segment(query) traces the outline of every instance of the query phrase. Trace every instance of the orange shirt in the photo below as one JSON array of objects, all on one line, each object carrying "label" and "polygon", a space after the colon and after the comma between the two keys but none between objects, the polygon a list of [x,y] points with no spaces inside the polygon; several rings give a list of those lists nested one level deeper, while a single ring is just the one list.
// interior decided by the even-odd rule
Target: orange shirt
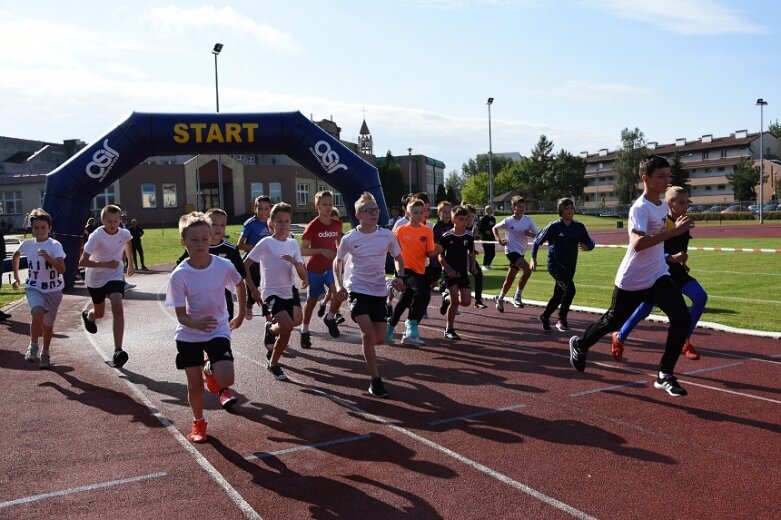
[{"label": "orange shirt", "polygon": [[433,231],[429,227],[422,224],[418,227],[414,227],[409,224],[406,224],[399,227],[394,231],[400,244],[405,268],[421,275],[425,274],[425,266],[428,255],[427,253],[435,250]]}]

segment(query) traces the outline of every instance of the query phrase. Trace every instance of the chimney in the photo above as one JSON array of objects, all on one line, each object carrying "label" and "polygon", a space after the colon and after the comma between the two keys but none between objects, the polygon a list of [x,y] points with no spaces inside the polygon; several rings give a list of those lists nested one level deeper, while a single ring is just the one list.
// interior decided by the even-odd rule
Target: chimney
[{"label": "chimney", "polygon": [[706,134],[702,136],[701,141],[703,143],[711,143],[713,139],[713,135],[711,134]]},{"label": "chimney", "polygon": [[682,147],[686,145],[686,138],[677,138],[675,143],[676,147]]}]

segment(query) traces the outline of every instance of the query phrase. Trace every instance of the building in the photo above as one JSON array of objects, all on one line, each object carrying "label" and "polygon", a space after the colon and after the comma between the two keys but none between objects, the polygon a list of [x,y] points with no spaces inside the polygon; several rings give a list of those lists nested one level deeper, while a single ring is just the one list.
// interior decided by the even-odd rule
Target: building
[{"label": "building", "polygon": [[[444,186],[445,182],[445,163],[436,159],[419,154],[414,155],[410,152],[408,155],[392,156],[394,160],[400,169],[401,175],[404,181],[404,187],[407,193],[425,191],[428,195],[431,201],[435,201],[437,197],[437,190],[439,186]],[[378,164],[384,162],[386,157],[377,157]]]},{"label": "building", "polygon": [[[691,203],[705,205],[728,204],[734,201],[734,192],[726,175],[734,172],[737,164],[744,158],[759,163],[760,134],[739,130],[725,137],[714,137],[711,133],[694,140],[678,139],[673,143],[665,144],[650,141],[647,146],[649,152],[663,156],[671,162],[676,153],[689,177]],[[615,207],[620,203],[612,193],[616,180],[613,168],[617,151],[601,149],[596,153],[581,152],[580,156],[586,160],[584,199],[583,209],[598,210]],[[781,162],[777,162],[779,151],[779,140],[768,132],[764,132],[762,140],[766,179],[763,191],[764,202],[771,200],[781,181]]]}]

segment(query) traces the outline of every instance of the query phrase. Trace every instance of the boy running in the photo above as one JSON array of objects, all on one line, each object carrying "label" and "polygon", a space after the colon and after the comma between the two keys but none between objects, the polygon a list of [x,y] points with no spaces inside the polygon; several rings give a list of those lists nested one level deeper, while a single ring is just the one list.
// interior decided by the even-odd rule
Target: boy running
[{"label": "boy running", "polygon": [[[438,220],[433,227],[434,243],[439,244],[444,234],[453,228],[452,211],[453,209],[451,203],[447,201],[441,201],[437,207]],[[442,274],[442,267],[437,258],[432,258],[429,265],[429,274],[432,284],[439,283],[441,297],[440,314],[444,315],[447,311],[448,306],[447,289],[448,287],[441,278]]]},{"label": "boy running", "polygon": [[[233,357],[230,341],[231,330],[238,329],[244,318],[245,290],[242,278],[230,261],[210,254],[210,245],[212,234],[211,224],[203,213],[193,212],[181,217],[179,221],[180,241],[186,248],[189,256],[174,269],[169,282],[166,297],[166,306],[175,310],[178,323],[174,335],[177,347],[176,368],[185,371],[188,388],[188,398],[193,414],[192,432],[186,436],[191,442],[202,443],[207,441],[207,422],[203,415],[203,388],[205,379],[210,391],[218,394],[220,405],[225,409],[230,409],[237,401],[228,388],[234,383]],[[239,312],[235,319],[228,321],[228,314],[223,297],[223,290],[234,287],[238,295]],[[210,361],[204,367],[204,356]]]},{"label": "boy running", "polygon": [[364,192],[355,204],[355,211],[360,224],[343,238],[338,248],[334,265],[337,293],[340,298],[348,298],[352,320],[358,324],[361,331],[362,349],[371,379],[369,393],[377,397],[387,397],[388,393],[380,377],[376,357],[375,346],[382,344],[385,330],[386,308],[385,301],[387,289],[384,273],[385,258],[388,253],[394,257],[396,270],[398,274],[392,283],[397,290],[403,290],[404,265],[399,244],[393,233],[388,230],[378,226],[379,209],[373,196]]},{"label": "boy running", "polygon": [[669,318],[669,327],[665,350],[660,362],[658,376],[654,383],[655,388],[663,390],[672,396],[685,396],[688,392],[679,385],[673,372],[690,326],[690,318],[680,289],[672,280],[664,254],[664,241],[688,233],[695,223],[688,215],[682,215],[677,218],[673,229],[665,230],[665,224],[668,207],[660,200],[669,183],[670,169],[668,161],[660,156],[647,156],[641,164],[641,175],[645,190],[630,208],[628,222],[629,245],[615,278],[615,286],[610,307],[602,317],[588,327],[582,337],[572,336],[570,340],[570,363],[577,371],[584,372],[588,350],[605,335],[618,329],[642,302],[648,300],[657,305]]},{"label": "boy running", "polygon": [[471,216],[467,207],[459,207],[454,210],[454,228],[443,235],[440,242],[443,250],[439,255],[439,261],[442,266],[442,283],[447,286],[449,305],[447,309],[447,326],[443,336],[447,339],[454,340],[460,339],[454,328],[454,322],[459,304],[467,308],[471,303],[471,297],[468,273],[480,272],[475,265],[474,240],[471,232],[467,230],[467,225],[471,223]]},{"label": "boy running", "polygon": [[52,217],[40,207],[29,213],[30,224],[33,238],[22,241],[17,251],[13,253],[12,262],[14,278],[12,285],[14,290],[18,290],[20,281],[19,274],[20,257],[23,255],[27,258],[28,274],[25,284],[25,291],[32,318],[30,325],[30,342],[24,359],[31,362],[38,361],[39,339],[43,334],[43,349],[40,354],[39,368],[47,368],[51,367],[50,354],[50,347],[53,334],[53,327],[62,298],[65,251],[60,242],[49,237],[52,225]]},{"label": "boy running", "polygon": [[293,271],[307,284],[307,274],[298,244],[290,235],[292,208],[288,204],[281,202],[274,205],[270,212],[270,218],[272,235],[259,241],[244,261],[247,269],[255,262],[260,263],[261,285],[260,291],[252,282],[250,287],[255,301],[264,304],[264,314],[272,316],[272,320],[266,322],[264,340],[268,350],[273,343],[273,349],[267,353],[268,370],[278,381],[285,381],[287,377],[278,363],[288,343],[292,330],[302,322],[302,314]]},{"label": "boy running", "polygon": [[[271,233],[267,222],[271,208],[271,197],[262,195],[257,197],[254,202],[254,215],[244,222],[239,240],[237,244],[237,248],[245,253],[244,257],[246,260],[247,254],[260,240],[270,235]],[[253,306],[255,302],[249,283],[247,289],[246,319],[251,320],[253,316]],[[249,274],[253,283],[256,287],[260,285],[260,274],[259,265],[252,264],[249,270]]]},{"label": "boy running", "polygon": [[[534,238],[539,231],[530,217],[524,215],[525,209],[525,200],[521,195],[515,195],[511,200],[513,215],[506,218],[500,223],[493,227],[493,233],[497,241],[505,247],[505,253],[509,263],[509,268],[500,293],[497,297],[496,304],[497,311],[504,312],[504,297],[510,289],[519,270],[523,272],[518,284],[512,303],[515,307],[523,308],[522,295],[523,290],[531,274],[531,268],[523,257],[527,247],[527,237]],[[502,237],[500,231],[506,231],[506,238]]]},{"label": "boy running", "polygon": [[[123,349],[124,321],[123,302],[125,287],[123,272],[123,257],[132,258],[131,240],[132,236],[128,230],[120,227],[121,217],[121,209],[115,205],[108,205],[101,210],[101,226],[91,233],[84,247],[78,266],[85,268],[85,282],[93,303],[93,308],[81,313],[85,329],[93,335],[97,332],[96,320],[103,318],[105,314],[105,299],[110,300],[113,319],[114,354],[112,360],[112,367],[121,368],[128,360],[128,354]],[[134,272],[132,262],[128,262],[127,275],[132,276]]]},{"label": "boy running", "polygon": [[[311,341],[309,325],[314,309],[322,295],[335,291],[333,263],[342,232],[342,220],[332,218],[333,202],[333,194],[329,191],[322,191],[315,194],[315,206],[319,214],[307,225],[302,236],[301,255],[309,258],[306,267],[308,282],[308,295],[303,314],[303,322],[301,326],[301,347],[305,349],[311,348]],[[336,313],[342,301],[342,299],[331,297],[329,312],[324,317],[324,322],[332,338],[338,338],[340,334],[337,322]]]}]

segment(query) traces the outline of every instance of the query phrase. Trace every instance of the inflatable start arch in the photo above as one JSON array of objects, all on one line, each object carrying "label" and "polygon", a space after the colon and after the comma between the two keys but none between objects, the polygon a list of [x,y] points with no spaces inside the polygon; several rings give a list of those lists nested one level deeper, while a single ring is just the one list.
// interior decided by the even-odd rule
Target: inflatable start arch
[{"label": "inflatable start arch", "polygon": [[299,112],[260,114],[163,114],[133,113],[122,123],[47,175],[43,207],[54,219],[53,235],[63,244],[67,256],[65,282],[67,287],[74,286],[78,265],[83,229],[92,199],[112,183],[148,157],[160,155],[258,153],[285,154],[324,180],[342,194],[349,215],[355,224],[354,203],[363,191],[374,194],[380,208],[380,222],[387,222],[388,214],[377,169]]}]

